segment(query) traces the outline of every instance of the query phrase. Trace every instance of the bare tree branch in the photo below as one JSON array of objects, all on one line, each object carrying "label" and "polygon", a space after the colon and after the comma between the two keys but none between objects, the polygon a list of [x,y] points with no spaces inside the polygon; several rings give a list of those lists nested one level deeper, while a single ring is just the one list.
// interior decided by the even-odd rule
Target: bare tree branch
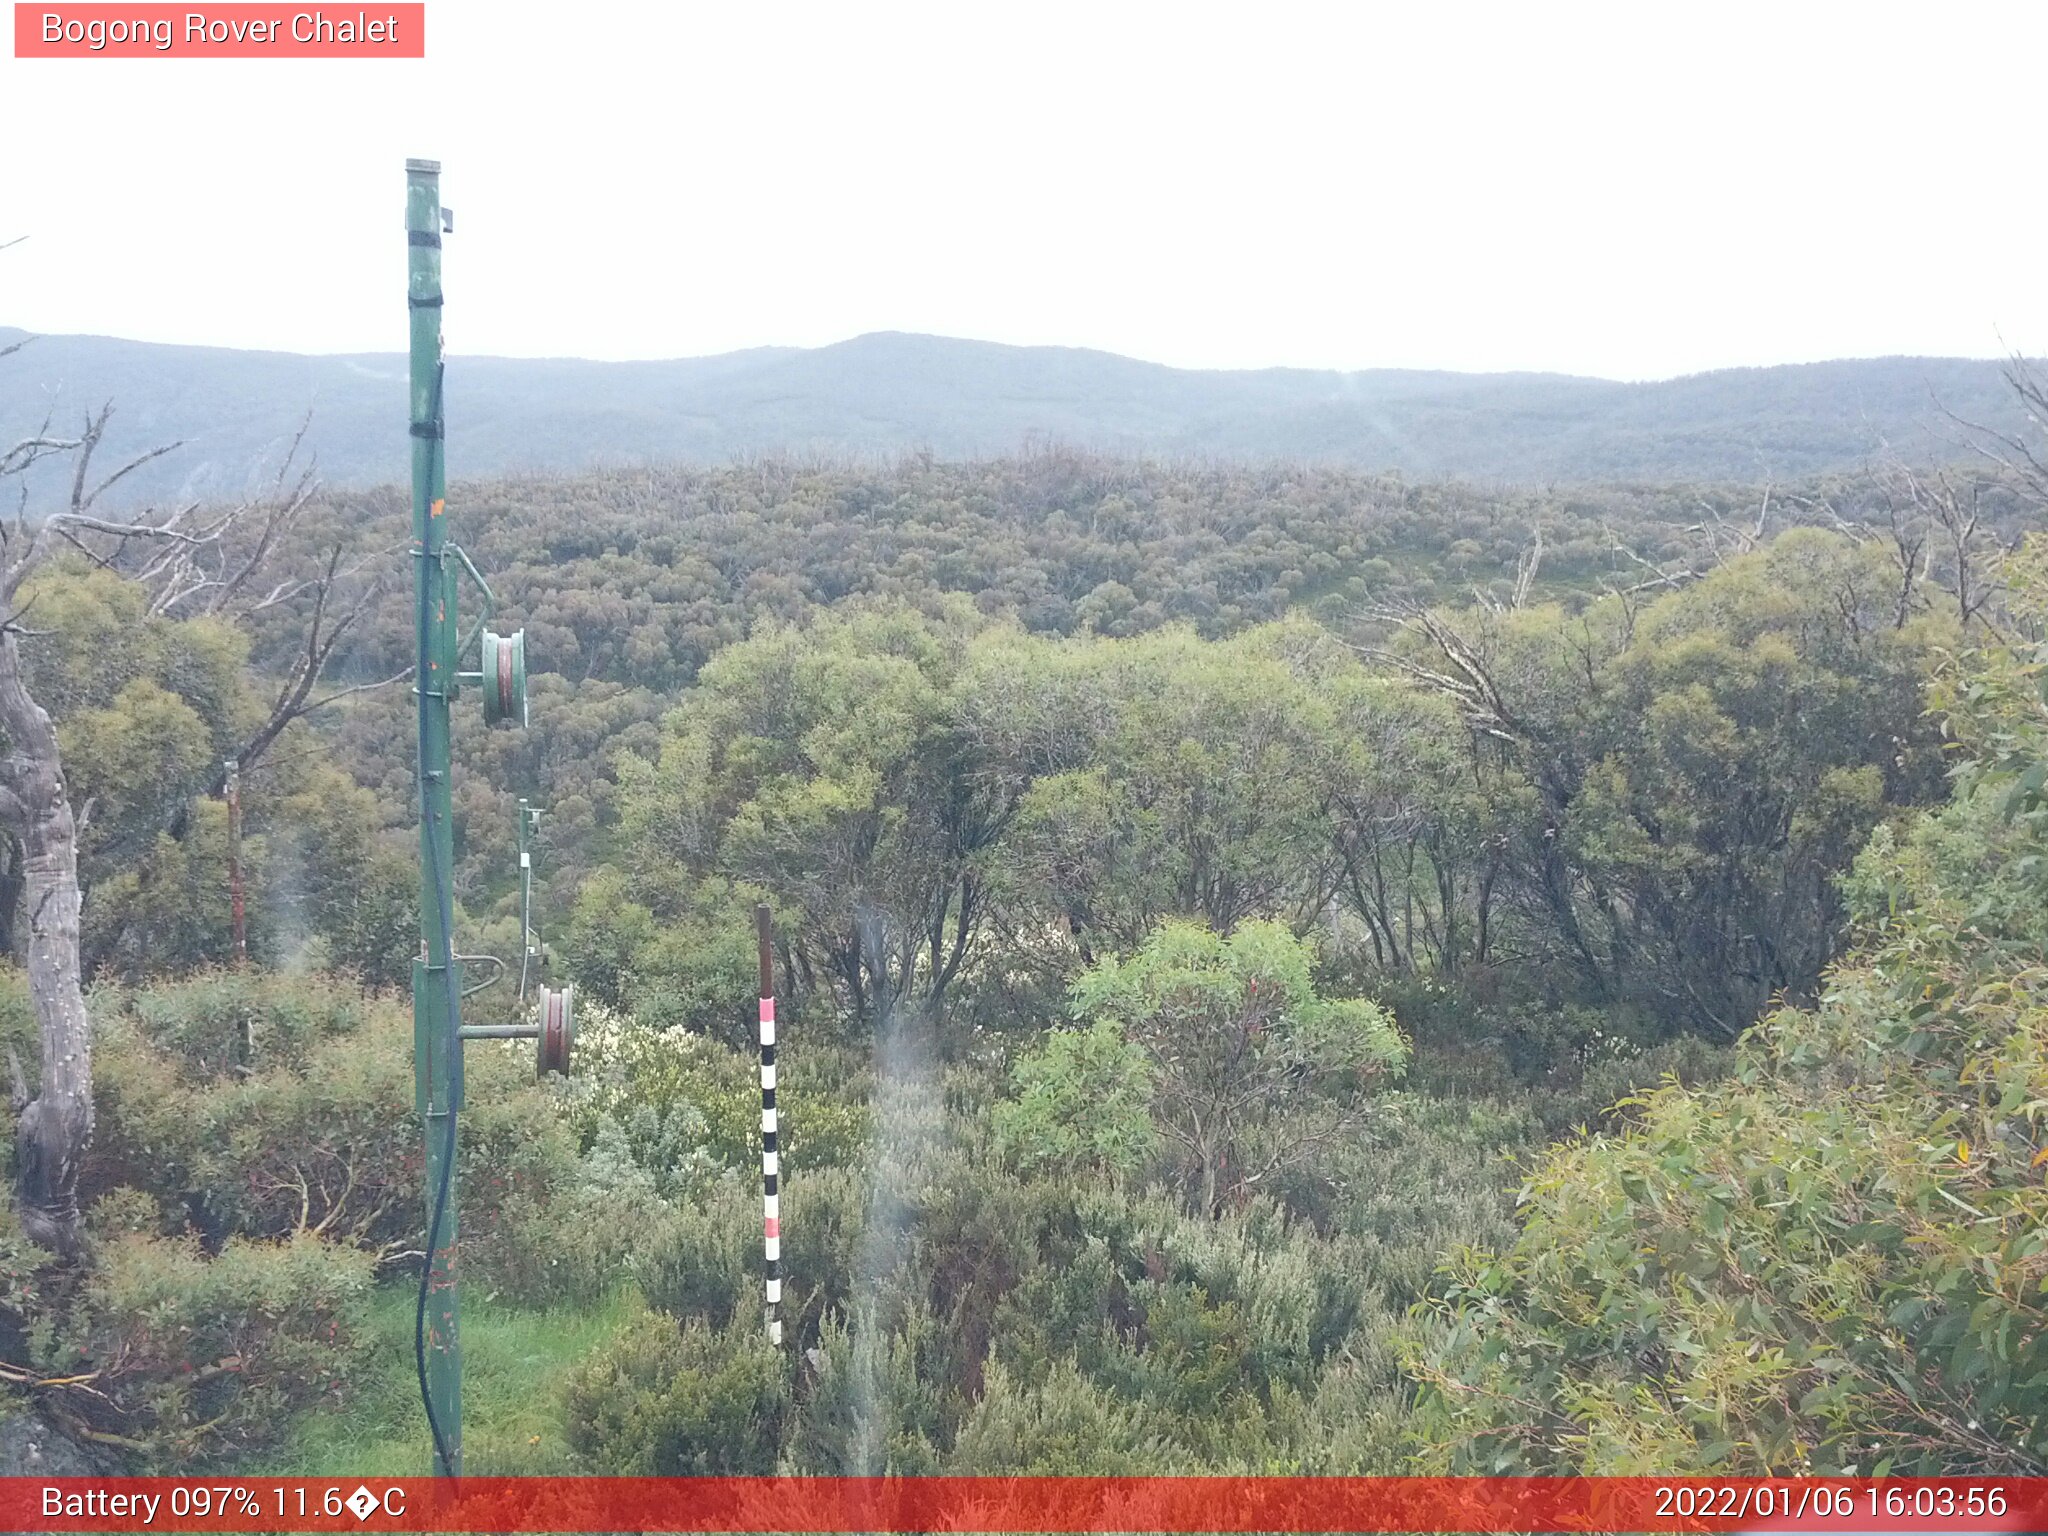
[{"label": "bare tree branch", "polygon": [[351,696],[386,688],[406,680],[413,675],[415,668],[409,665],[400,671],[384,678],[369,682],[348,686],[307,703],[299,712],[302,718]]}]

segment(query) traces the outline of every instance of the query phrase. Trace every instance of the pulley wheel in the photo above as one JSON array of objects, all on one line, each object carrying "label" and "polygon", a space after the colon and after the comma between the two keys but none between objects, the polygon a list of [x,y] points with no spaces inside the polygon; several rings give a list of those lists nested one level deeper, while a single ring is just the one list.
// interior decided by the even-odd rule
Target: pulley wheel
[{"label": "pulley wheel", "polygon": [[544,1076],[553,1071],[567,1077],[574,1030],[572,986],[565,986],[558,990],[543,988],[541,992],[541,1010],[537,1054],[537,1076]]},{"label": "pulley wheel", "polygon": [[480,668],[485,722],[488,726],[509,725],[524,727],[527,723],[527,692],[523,629],[503,636],[486,629],[481,634]]}]

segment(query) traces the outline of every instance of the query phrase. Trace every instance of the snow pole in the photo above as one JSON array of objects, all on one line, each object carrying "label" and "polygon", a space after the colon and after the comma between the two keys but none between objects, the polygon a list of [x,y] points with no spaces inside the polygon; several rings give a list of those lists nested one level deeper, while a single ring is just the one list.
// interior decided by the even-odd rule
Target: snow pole
[{"label": "snow pole", "polygon": [[779,1245],[779,1159],[776,1096],[776,1056],[772,913],[768,905],[757,905],[756,918],[759,974],[759,1028],[762,1100],[762,1162],[764,1210],[764,1278],[765,1316],[769,1341],[779,1347],[782,1333],[779,1311],[781,1292]]}]

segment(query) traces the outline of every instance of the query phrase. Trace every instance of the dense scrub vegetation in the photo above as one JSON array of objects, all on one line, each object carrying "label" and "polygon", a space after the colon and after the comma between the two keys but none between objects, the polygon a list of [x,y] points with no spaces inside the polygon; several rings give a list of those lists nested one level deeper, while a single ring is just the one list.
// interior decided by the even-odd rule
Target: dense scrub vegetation
[{"label": "dense scrub vegetation", "polygon": [[2042,1308],[2048,1089],[2042,889],[2046,667],[2032,647],[1981,652],[1943,679],[1947,722],[1966,757],[1951,804],[1872,837],[1845,880],[1861,939],[1812,1007],[1774,1009],[1744,1042],[1730,1078],[1705,1090],[1667,1084],[1642,1099],[1627,1133],[1565,1147],[1539,1172],[1522,1234],[1505,1251],[1461,1251],[1432,1310],[1443,1325],[1419,1352],[1433,1460],[1458,1469],[1625,1472],[1680,1466],[1868,1475],[2038,1472],[2048,1455]]},{"label": "dense scrub vegetation", "polygon": [[[459,522],[536,660],[531,732],[458,731],[458,900],[465,952],[516,951],[512,798],[542,804],[543,934],[585,1003],[577,1078],[539,1086],[524,1047],[471,1046],[461,1262],[491,1317],[582,1316],[574,1360],[551,1353],[518,1416],[472,1427],[477,1471],[1174,1471],[2038,1469],[2047,1456],[2038,1352],[2040,838],[2048,837],[2034,564],[2004,593],[1990,546],[2027,517],[2018,487],[1870,478],[1770,492],[1700,488],[1499,496],[1305,470],[1187,472],[1052,456],[870,473],[763,466],[480,487]],[[296,643],[279,617],[233,626],[150,613],[120,572],[76,562],[40,577],[31,663],[58,720],[79,801],[98,1130],[81,1182],[94,1251],[72,1264],[1,1228],[0,1361],[15,1390],[97,1452],[134,1466],[278,1466],[310,1413],[350,1420],[367,1457],[406,1439],[390,1298],[416,1269],[422,1224],[405,984],[415,943],[408,700],[373,688],[295,726],[242,789],[250,960],[232,951],[219,758],[265,710]],[[751,905],[775,910],[781,958],[785,1350],[761,1330]],[[405,658],[403,603],[369,612],[338,660],[342,682],[388,676]],[[389,496],[339,497],[298,538],[391,541]],[[0,1030],[26,1061],[35,1029],[17,987],[0,1001]],[[510,1015],[503,986],[466,1005],[476,1021]]]}]

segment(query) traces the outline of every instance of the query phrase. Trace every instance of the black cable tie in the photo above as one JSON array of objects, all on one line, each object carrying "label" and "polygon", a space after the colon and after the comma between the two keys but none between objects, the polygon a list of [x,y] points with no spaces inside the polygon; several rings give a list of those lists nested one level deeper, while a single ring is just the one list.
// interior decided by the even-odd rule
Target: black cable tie
[{"label": "black cable tie", "polygon": [[410,433],[413,437],[431,440],[442,439],[445,435],[445,424],[440,422],[426,423],[412,422],[409,426]]},{"label": "black cable tie", "polygon": [[408,230],[408,246],[438,248],[442,245],[440,233],[429,230]]}]

